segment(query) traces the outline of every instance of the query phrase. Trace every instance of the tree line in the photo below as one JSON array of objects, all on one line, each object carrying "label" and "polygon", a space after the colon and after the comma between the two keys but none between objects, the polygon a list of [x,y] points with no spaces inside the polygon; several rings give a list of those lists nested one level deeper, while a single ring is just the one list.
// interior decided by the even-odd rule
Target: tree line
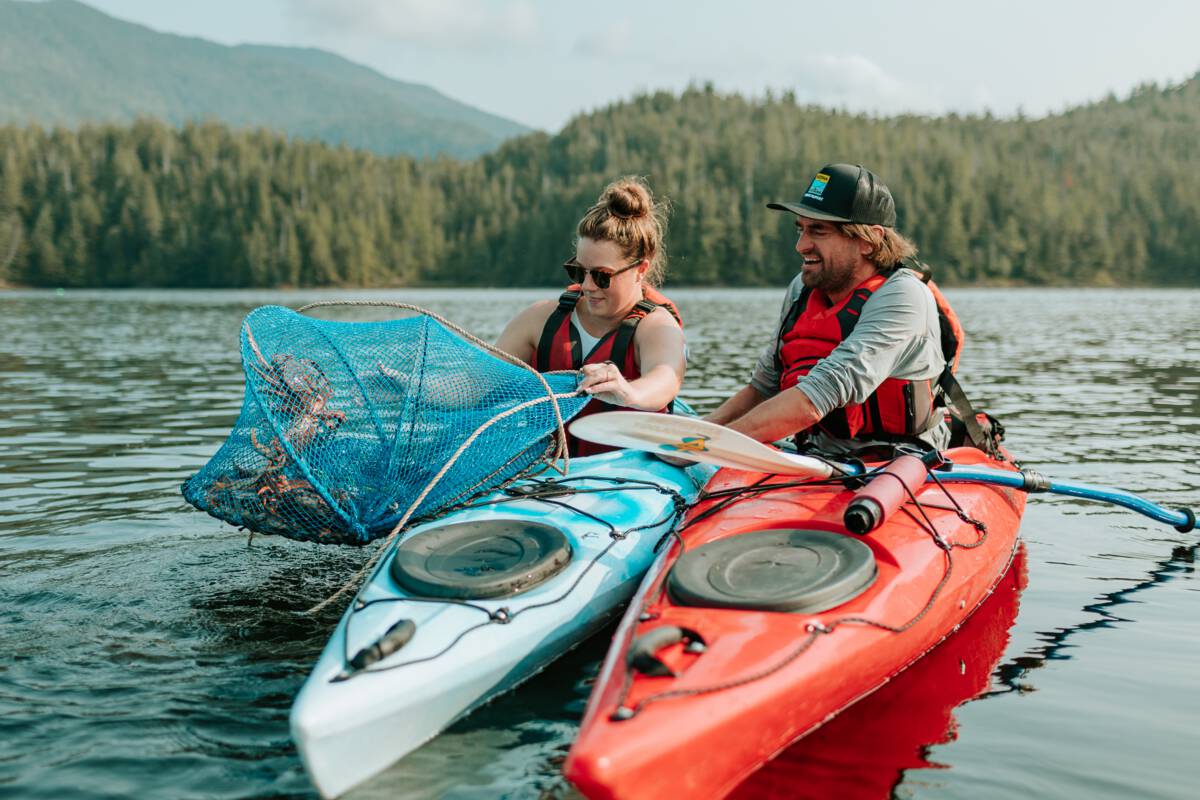
[{"label": "tree line", "polygon": [[528,286],[560,283],[559,265],[572,251],[575,222],[611,178],[627,174],[645,175],[656,193],[671,200],[668,279],[675,285],[777,285],[796,272],[791,219],[763,208],[766,201],[799,199],[816,168],[834,161],[862,162],[889,184],[897,202],[900,229],[915,241],[943,283],[1134,285],[1200,285],[1200,147],[1200,75],[1178,86],[1150,86],[1038,120],[949,115],[877,117],[801,105],[791,93],[751,99],[698,86],[680,93],[650,93],[575,118],[556,136],[537,133],[512,139],[495,152],[471,161],[390,157],[211,123],[174,127],[147,118],[128,125],[86,125],[78,129],[0,126],[0,280],[17,285],[65,287],[208,287],[449,285]]}]

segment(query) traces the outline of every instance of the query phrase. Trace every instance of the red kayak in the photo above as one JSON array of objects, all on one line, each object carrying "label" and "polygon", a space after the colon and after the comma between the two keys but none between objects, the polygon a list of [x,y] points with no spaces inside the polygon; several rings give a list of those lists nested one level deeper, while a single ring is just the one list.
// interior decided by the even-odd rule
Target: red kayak
[{"label": "red kayak", "polygon": [[[865,537],[847,533],[847,509],[864,491],[900,482],[879,476],[860,490],[835,481],[799,481],[791,477],[723,469],[708,483],[705,500],[693,507],[679,534],[652,568],[615,636],[564,770],[568,778],[589,798],[713,798],[726,796],[766,761],[893,678],[956,630],[990,595],[1013,561],[1026,494],[1012,488],[972,483],[916,483],[902,506]],[[1013,468],[969,447],[945,453],[956,465]]]},{"label": "red kayak", "polygon": [[886,685],[797,742],[753,774],[729,795],[729,800],[878,800],[892,797],[908,770],[944,768],[931,759],[930,747],[957,739],[954,709],[990,690],[991,676],[1006,649],[1026,580],[1024,547],[1019,547],[1012,565],[985,602],[954,634]]}]

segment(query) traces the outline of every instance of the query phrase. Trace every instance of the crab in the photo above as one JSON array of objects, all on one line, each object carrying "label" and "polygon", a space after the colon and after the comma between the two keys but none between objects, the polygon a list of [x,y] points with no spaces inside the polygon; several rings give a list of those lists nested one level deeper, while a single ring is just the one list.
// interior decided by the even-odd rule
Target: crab
[{"label": "crab", "polygon": [[284,436],[296,451],[305,448],[323,433],[336,430],[346,418],[345,412],[327,407],[333,394],[333,389],[327,377],[315,361],[286,354],[276,354],[268,362],[247,328],[247,340],[258,362],[248,365],[263,381],[266,392],[281,400],[276,409],[291,419]]},{"label": "crab", "polygon": [[306,526],[317,531],[318,538],[336,538],[341,525],[341,519],[308,480],[288,478],[284,473],[291,460],[277,436],[264,446],[257,438],[257,431],[252,429],[250,433],[251,442],[256,451],[266,459],[267,465],[252,486],[266,516],[280,517],[303,518]]}]

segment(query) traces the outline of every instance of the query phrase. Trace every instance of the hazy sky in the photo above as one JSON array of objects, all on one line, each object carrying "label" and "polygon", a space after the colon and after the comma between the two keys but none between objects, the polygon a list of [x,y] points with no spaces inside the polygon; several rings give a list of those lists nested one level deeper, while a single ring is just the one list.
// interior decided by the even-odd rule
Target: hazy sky
[{"label": "hazy sky", "polygon": [[1178,82],[1200,71],[1200,5],[1197,0],[1143,0],[1139,4],[1101,0],[1009,0],[985,3],[968,0],[861,0],[848,4],[794,0],[647,0],[609,3],[539,0],[211,0],[197,4],[156,0],[84,0],[107,13],[163,31],[196,36],[227,44],[256,43],[311,46],[329,50],[395,78],[429,85],[458,100],[544,130],[557,131],[571,116],[650,89],[680,90],[690,82],[712,81],[718,89],[760,95],[768,89],[792,88],[802,101],[859,111],[939,113],[983,111],[1009,116],[1020,108],[1035,117],[1113,93],[1122,96],[1141,82]]}]

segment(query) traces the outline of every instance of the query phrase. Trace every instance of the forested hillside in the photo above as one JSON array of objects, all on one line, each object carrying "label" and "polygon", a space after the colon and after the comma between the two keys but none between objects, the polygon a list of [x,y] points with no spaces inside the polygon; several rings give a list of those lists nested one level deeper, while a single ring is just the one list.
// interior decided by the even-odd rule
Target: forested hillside
[{"label": "forested hillside", "polygon": [[1044,119],[869,117],[800,106],[789,96],[753,101],[701,88],[639,97],[575,119],[557,136],[534,134],[512,140],[492,154],[470,162],[390,158],[209,124],[176,129],[157,122],[45,132],[37,128],[0,128],[0,279],[36,286],[534,285],[559,282],[559,264],[571,251],[575,221],[611,177],[640,173],[675,206],[668,240],[672,283],[740,285],[779,284],[796,272],[790,218],[762,207],[770,200],[797,200],[815,169],[830,161],[863,162],[884,178],[896,194],[900,228],[912,237],[945,283],[1118,284],[1200,285],[1200,81],[1199,76],[1179,86],[1145,89]]},{"label": "forested hillside", "polygon": [[234,126],[266,127],[288,135],[355,147],[381,153],[472,158],[490,151],[507,138],[528,132],[526,127],[460,103],[427,86],[394,80],[329,52],[315,49],[258,45],[227,46],[198,38],[163,33],[109,16],[74,0],[35,2],[0,1],[0,123],[73,126],[85,122],[132,122],[141,115],[175,124],[212,118]]}]

